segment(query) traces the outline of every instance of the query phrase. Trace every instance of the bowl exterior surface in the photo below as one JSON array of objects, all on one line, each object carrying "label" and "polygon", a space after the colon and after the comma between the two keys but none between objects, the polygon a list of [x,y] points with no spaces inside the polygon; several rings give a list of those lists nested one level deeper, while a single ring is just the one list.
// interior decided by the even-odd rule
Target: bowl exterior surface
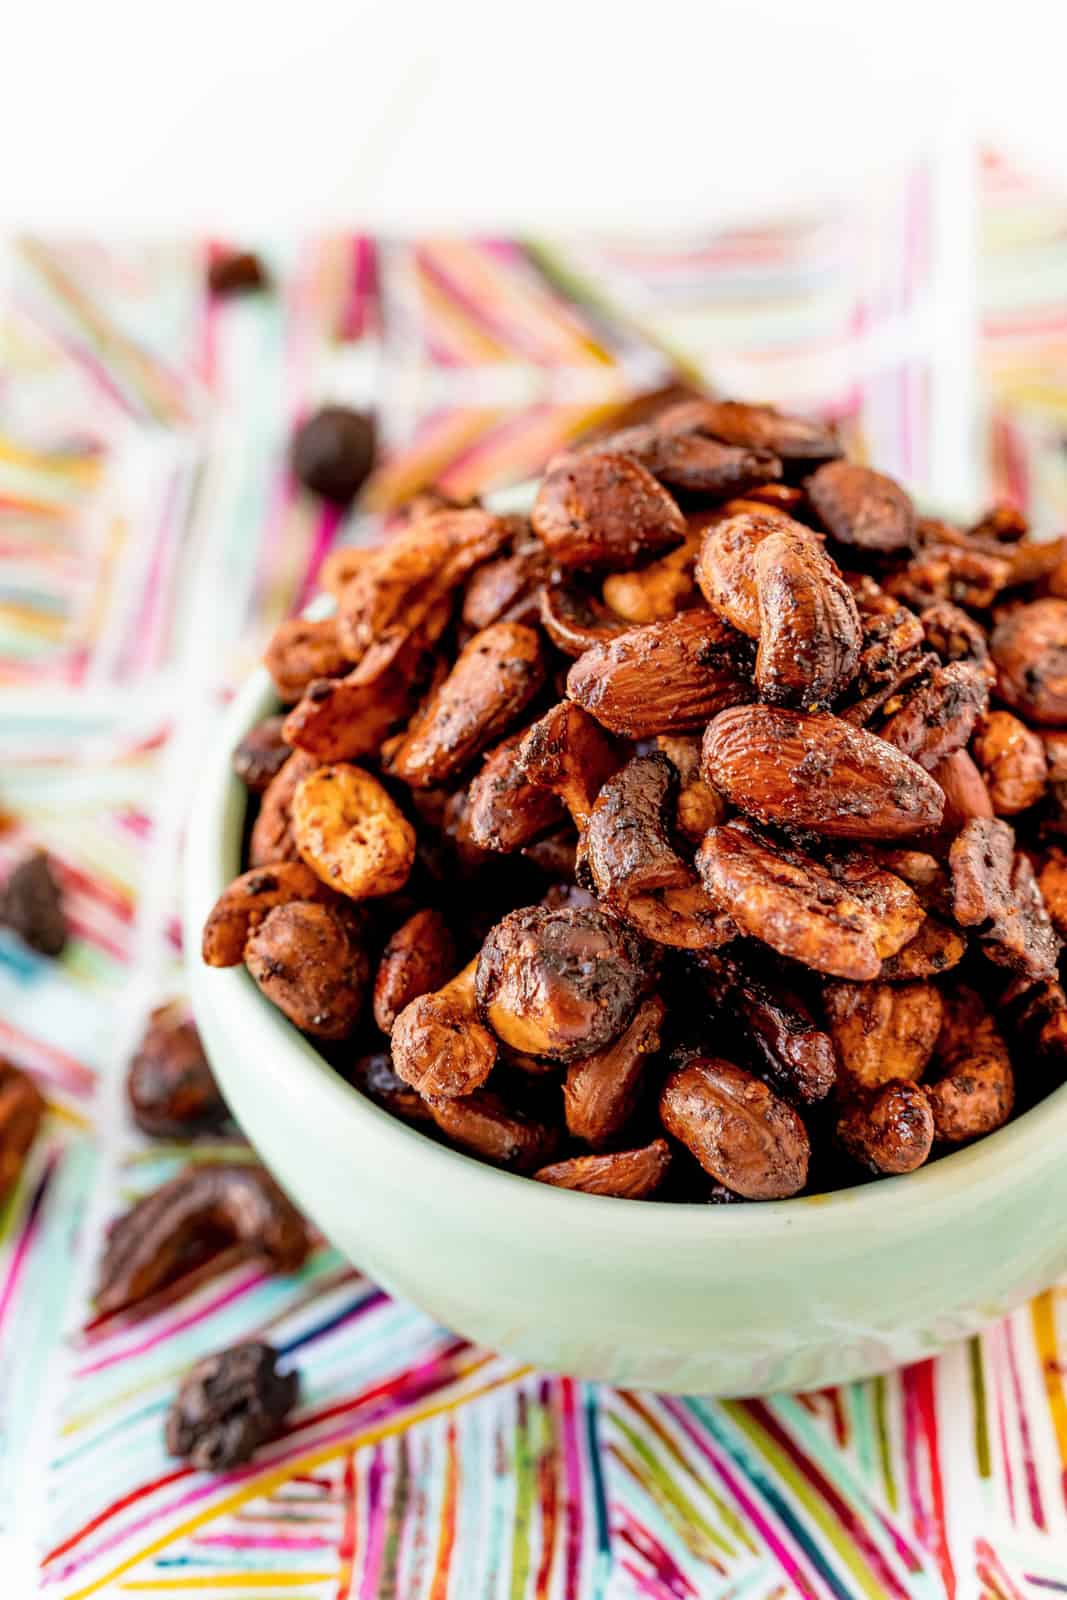
[{"label": "bowl exterior surface", "polygon": [[923,1358],[1001,1315],[1067,1269],[1067,1162],[1057,1155],[1067,1141],[1067,1092],[1062,1090],[998,1135],[919,1174],[832,1196],[728,1209],[614,1201],[553,1190],[491,1169],[432,1143],[382,1112],[349,1087],[260,995],[243,969],[212,971],[198,961],[202,917],[237,866],[245,795],[229,771],[228,752],[244,730],[272,707],[269,684],[261,674],[238,698],[206,771],[187,847],[186,933],[193,1007],[219,1081],[247,1135],[297,1203],[358,1267],[459,1334],[543,1367],[635,1388],[733,1395],[823,1387]]}]

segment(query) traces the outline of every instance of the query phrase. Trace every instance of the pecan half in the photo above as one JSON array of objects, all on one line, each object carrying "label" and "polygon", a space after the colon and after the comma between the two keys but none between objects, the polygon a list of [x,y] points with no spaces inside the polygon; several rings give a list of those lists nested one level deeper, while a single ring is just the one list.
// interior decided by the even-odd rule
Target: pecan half
[{"label": "pecan half", "polygon": [[1055,976],[1060,947],[1031,864],[1026,856],[1015,851],[1014,831],[1003,821],[976,819],[965,826],[950,848],[949,857],[956,920],[963,926],[984,925],[978,936],[983,949],[990,959],[1036,979]]},{"label": "pecan half", "polygon": [[882,707],[883,719],[877,729],[878,736],[929,770],[945,757],[966,745],[979,717],[985,712],[988,702],[988,681],[980,667],[965,661],[935,667],[906,689],[899,706],[895,697]]},{"label": "pecan half", "polygon": [[810,1149],[807,1131],[796,1113],[763,1082],[730,1062],[715,1057],[696,1057],[671,1073],[661,1091],[660,1112],[665,1129],[689,1149],[707,1173],[734,1192],[753,1200],[785,1198],[801,1191],[806,1181]]},{"label": "pecan half", "polygon": [[924,547],[908,565],[885,578],[885,587],[889,593],[921,610],[936,602],[947,600],[981,612],[992,606],[998,594],[1012,581],[1012,565],[1008,558],[981,550],[945,543]]},{"label": "pecan half", "polygon": [[833,982],[824,986],[823,1001],[831,1034],[847,1085],[870,1090],[892,1081],[918,1081],[928,1064],[938,1038],[942,1020],[942,1005],[939,991],[927,982],[854,984]]}]

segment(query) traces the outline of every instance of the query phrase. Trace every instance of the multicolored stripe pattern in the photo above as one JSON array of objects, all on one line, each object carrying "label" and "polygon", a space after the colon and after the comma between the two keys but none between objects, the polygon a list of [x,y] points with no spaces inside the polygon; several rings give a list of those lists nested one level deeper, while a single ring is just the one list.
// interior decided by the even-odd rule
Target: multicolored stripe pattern
[{"label": "multicolored stripe pattern", "polygon": [[[384,1294],[323,1243],[295,1278],[270,1277],[248,1260],[226,1259],[136,1320],[92,1316],[91,1280],[108,1220],[187,1159],[241,1159],[241,1144],[149,1145],[132,1131],[123,1102],[123,1073],[149,1008],[182,984],[176,890],[182,835],[203,748],[229,687],[254,661],[271,626],[310,599],[324,554],[338,541],[365,539],[404,498],[432,481],[461,496],[528,477],[554,449],[641,389],[682,377],[835,413],[860,449],[930,489],[930,362],[921,333],[936,276],[932,175],[922,165],[832,214],[654,246],[567,239],[379,239],[361,235],[262,243],[276,288],[268,295],[211,303],[201,287],[211,240],[113,248],[94,241],[24,240],[11,254],[0,403],[0,872],[31,842],[48,848],[63,879],[74,937],[60,963],[46,963],[0,935],[0,1050],[34,1074],[50,1102],[46,1128],[0,1222],[0,1593],[71,1600],[144,1594],[321,1600],[948,1600],[1034,1600],[1067,1591],[1067,1285],[1052,1289],[972,1343],[882,1379],[815,1394],[743,1403],[626,1393],[531,1371],[462,1340]],[[984,166],[982,368],[991,478],[1053,517],[1067,509],[1063,472],[1067,211],[992,160]],[[251,1333],[269,1337],[302,1375],[302,1400],[284,1437],[239,1471],[211,1479],[165,1457],[161,1422],[180,1374],[199,1355]],[[384,442],[382,463],[346,519],[301,495],[285,466],[292,422],[325,397],[375,406]]]}]

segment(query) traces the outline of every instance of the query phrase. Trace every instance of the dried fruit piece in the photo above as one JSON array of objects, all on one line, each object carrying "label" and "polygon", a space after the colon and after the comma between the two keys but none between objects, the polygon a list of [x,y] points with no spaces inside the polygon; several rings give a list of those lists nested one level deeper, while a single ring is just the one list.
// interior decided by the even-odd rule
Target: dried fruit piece
[{"label": "dried fruit piece", "polygon": [[564,1112],[568,1133],[597,1150],[607,1146],[621,1134],[636,1108],[646,1067],[661,1045],[661,1028],[667,1008],[657,995],[643,1001],[627,1029],[615,1040],[600,1050],[574,1062],[568,1067],[563,1089]]},{"label": "dried fruit piece", "polygon": [[416,832],[376,777],[354,765],[339,763],[320,768],[300,781],[292,800],[292,829],[301,857],[323,881],[354,900],[387,895],[404,886],[415,858]]},{"label": "dried fruit piece", "polygon": [[985,712],[988,702],[988,681],[980,668],[967,662],[956,662],[935,667],[909,687],[898,706],[896,696],[882,708],[884,717],[877,729],[879,737],[903,752],[929,771],[946,756],[966,745],[979,717]]},{"label": "dried fruit piece", "polygon": [[284,716],[276,715],[264,719],[249,730],[234,750],[232,762],[234,772],[252,793],[263,793],[293,753],[283,736]]},{"label": "dried fruit piece", "polygon": [[670,1151],[666,1141],[660,1138],[641,1148],[602,1154],[581,1155],[543,1167],[533,1173],[535,1181],[574,1191],[634,1200],[649,1198],[661,1186],[670,1165]]},{"label": "dried fruit piece", "polygon": [[812,708],[827,704],[846,687],[856,670],[862,639],[859,616],[853,597],[835,565],[814,536],[798,529],[768,534],[754,550],[753,567],[759,608],[760,630],[755,675],[761,698],[774,704]]},{"label": "dried fruit piece", "polygon": [[781,1199],[800,1192],[806,1181],[810,1149],[807,1131],[796,1113],[761,1081],[730,1062],[715,1057],[696,1057],[671,1073],[662,1090],[659,1113],[667,1132],[686,1146],[707,1172],[734,1192],[753,1200]]},{"label": "dried fruit piece", "polygon": [[960,987],[944,997],[944,1019],[932,1069],[936,1079],[925,1087],[933,1114],[937,1139],[952,1144],[965,1142],[993,1131],[1009,1118],[1014,1104],[1014,1076],[1006,1044],[980,997],[972,990]]},{"label": "dried fruit piece", "polygon": [[58,957],[65,948],[68,932],[62,895],[47,854],[43,851],[33,851],[16,863],[0,893],[0,924],[12,930],[30,948],[42,955],[52,958]]},{"label": "dried fruit piece", "polygon": [[541,688],[546,672],[539,633],[523,624],[501,622],[476,633],[460,653],[449,674],[411,724],[400,745],[390,754],[389,772],[416,787],[431,787],[452,780],[513,723]]},{"label": "dried fruit piece", "polygon": [[628,455],[599,450],[590,453],[565,455],[550,462],[531,512],[531,525],[554,561],[565,567],[596,568],[628,568],[640,556],[655,553],[681,541],[686,533],[685,519],[671,496],[638,461]]},{"label": "dried fruit piece", "polygon": [[291,828],[291,809],[293,796],[303,778],[316,770],[319,763],[316,758],[303,751],[295,751],[288,759],[265,791],[250,835],[248,855],[249,867],[264,867],[284,861],[299,861],[299,854]]},{"label": "dried fruit piece", "polygon": [[646,948],[630,927],[601,911],[531,907],[509,912],[489,933],[478,960],[476,987],[480,1015],[501,1041],[516,1051],[568,1063],[608,1044],[627,1028],[649,983],[650,971]]},{"label": "dried fruit piece", "polygon": [[792,1103],[814,1104],[824,1099],[836,1083],[837,1063],[831,1038],[818,1027],[804,1001],[776,977],[763,975],[735,952],[700,957],[700,971],[708,993],[723,1021],[734,1018],[742,1023],[754,1062],[764,1077]]},{"label": "dried fruit piece", "polygon": [[217,1085],[195,1023],[186,1003],[176,1000],[153,1009],[127,1074],[127,1095],[135,1124],[149,1136],[163,1138],[184,1136],[221,1129],[229,1119],[229,1111]]},{"label": "dried fruit piece", "polygon": [[565,814],[565,806],[556,794],[530,780],[523,768],[521,755],[528,729],[509,737],[488,754],[468,789],[469,807],[467,823],[471,839],[482,849],[506,853],[520,849],[560,822]]},{"label": "dried fruit piece", "polygon": [[276,907],[289,902],[308,901],[330,902],[334,897],[312,870],[301,862],[280,862],[267,867],[257,867],[235,879],[225,889],[208,916],[202,938],[202,958],[207,965],[217,967],[237,966],[242,961],[250,933]]},{"label": "dried fruit piece", "polygon": [[429,1097],[428,1104],[435,1124],[450,1142],[492,1164],[531,1174],[552,1155],[557,1141],[555,1130],[532,1120],[510,1106],[496,1093],[487,1089],[480,1089],[460,1097]]},{"label": "dried fruit piece", "polygon": [[621,748],[593,718],[572,701],[563,701],[554,707],[527,731],[519,747],[516,764],[530,782],[555,795],[563,802],[579,829],[583,829],[602,786],[622,765],[624,758]]},{"label": "dried fruit piece", "polygon": [[632,629],[607,644],[591,647],[574,663],[567,676],[567,694],[612,732],[634,739],[702,728],[718,710],[750,700],[753,691],[745,678],[745,655],[741,638],[712,613],[695,609],[665,621]]},{"label": "dried fruit piece", "polygon": [[440,988],[455,969],[455,948],[447,923],[439,911],[427,908],[414,913],[390,936],[380,959],[373,990],[373,1011],[376,1024],[386,1034],[390,1033],[397,1016],[411,1001]]},{"label": "dried fruit piece", "polygon": [[884,741],[829,714],[807,714],[776,707],[749,704],[722,711],[710,723],[704,735],[702,769],[708,782],[734,805],[763,822],[811,829],[832,837],[866,839],[905,837],[940,824],[944,801],[941,789],[919,765]]},{"label": "dried fruit piece", "polygon": [[279,1374],[276,1353],[269,1345],[252,1339],[202,1359],[185,1375],[166,1419],[165,1433],[167,1452],[173,1457],[187,1459],[192,1467],[201,1471],[224,1471],[248,1461],[260,1446],[278,1437],[299,1395],[298,1373]]},{"label": "dried fruit piece", "polygon": [[353,499],[373,468],[376,445],[374,421],[369,415],[340,405],[327,405],[318,409],[300,425],[294,434],[291,449],[291,463],[294,476],[314,493],[339,504],[346,504]]},{"label": "dried fruit piece", "polygon": [[823,525],[839,543],[870,551],[889,553],[910,550],[915,544],[915,512],[909,496],[893,479],[866,466],[844,461],[833,461],[819,468],[807,482],[808,497]]},{"label": "dried fruit piece", "polygon": [[478,1019],[475,985],[477,958],[447,984],[410,1002],[394,1021],[391,1036],[393,1064],[398,1075],[426,1098],[468,1096],[486,1080],[498,1056],[497,1039]]},{"label": "dried fruit piece", "polygon": [[917,1170],[929,1156],[935,1136],[935,1119],[929,1098],[923,1087],[917,1083],[891,1081],[878,1088],[858,1093],[846,1102],[835,1124],[835,1137],[852,1159],[876,1173],[884,1175],[898,1175]]},{"label": "dried fruit piece", "polygon": [[843,1072],[850,1087],[873,1089],[892,1081],[918,1081],[925,1070],[937,1041],[942,1019],[941,997],[937,989],[927,982],[862,984],[833,982],[824,986],[823,999],[829,1027]]},{"label": "dried fruit piece", "polygon": [[1045,792],[1048,770],[1044,746],[1040,738],[1008,711],[994,710],[984,717],[977,731],[972,747],[974,758],[981,770],[993,810],[999,816],[1012,816],[1036,804]]},{"label": "dried fruit piece", "polygon": [[8,1061],[0,1058],[0,1199],[7,1196],[19,1177],[38,1132],[46,1109],[45,1102],[32,1078]]},{"label": "dried fruit piece", "polygon": [[818,862],[796,849],[772,848],[742,824],[732,823],[710,830],[697,855],[697,867],[708,894],[744,932],[790,958],[830,975],[862,981],[878,978],[882,959],[895,953],[917,930],[924,914],[914,893],[902,880],[867,861],[850,858]]},{"label": "dried fruit piece", "polygon": [[293,1271],[304,1263],[311,1246],[305,1221],[263,1167],[250,1164],[197,1164],[188,1166],[174,1178],[142,1198],[111,1226],[100,1267],[96,1298],[98,1312],[106,1314],[138,1304],[183,1274],[190,1264],[234,1244],[267,1260],[277,1271]]},{"label": "dried fruit piece", "polygon": [[369,963],[363,943],[363,928],[354,909],[341,902],[331,905],[299,901],[276,905],[251,931],[243,953],[247,970],[267,998],[300,1030],[322,1040],[346,1038],[360,1017],[369,979]]}]

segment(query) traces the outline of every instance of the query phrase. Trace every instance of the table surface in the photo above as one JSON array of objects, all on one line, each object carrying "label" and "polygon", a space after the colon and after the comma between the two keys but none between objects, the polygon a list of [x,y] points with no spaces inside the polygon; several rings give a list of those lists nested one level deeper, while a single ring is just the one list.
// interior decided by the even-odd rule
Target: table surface
[{"label": "table surface", "polygon": [[[459,495],[529,476],[552,449],[635,391],[680,372],[740,393],[833,410],[875,460],[936,492],[929,311],[937,290],[935,195],[921,162],[900,181],[810,220],[631,249],[572,239],[380,239],[354,234],[264,246],[276,284],[266,296],[210,304],[202,290],[206,242],[118,246],[34,238],[12,247],[0,408],[0,871],[32,841],[48,848],[59,868],[75,937],[57,964],[0,941],[0,1050],[35,1074],[50,1102],[46,1130],[0,1220],[0,1551],[14,1599],[150,1593],[476,1600],[483,1596],[770,1600],[774,1597],[1034,1597],[1067,1592],[1067,1287],[1051,1290],[978,1339],[885,1378],[806,1396],[747,1402],[641,1396],[536,1373],[462,1341],[380,1291],[324,1245],[293,1279],[238,1261],[138,1321],[92,1318],[88,1296],[107,1221],[191,1154],[139,1138],[122,1106],[123,1073],[150,1006],[182,989],[176,890],[184,820],[218,710],[277,620],[309,600],[323,556],[337,540],[366,538],[390,509],[430,480]],[[1067,209],[1000,163],[986,162],[983,186],[979,385],[972,395],[983,486],[1024,499],[1050,531],[1067,506]],[[165,1458],[160,1427],[179,1374],[199,1354],[256,1332],[301,1367],[304,1398],[287,1435],[242,1471],[205,1477]],[[284,469],[292,420],[325,396],[376,406],[386,453],[356,513],[346,520],[296,492]]]}]

